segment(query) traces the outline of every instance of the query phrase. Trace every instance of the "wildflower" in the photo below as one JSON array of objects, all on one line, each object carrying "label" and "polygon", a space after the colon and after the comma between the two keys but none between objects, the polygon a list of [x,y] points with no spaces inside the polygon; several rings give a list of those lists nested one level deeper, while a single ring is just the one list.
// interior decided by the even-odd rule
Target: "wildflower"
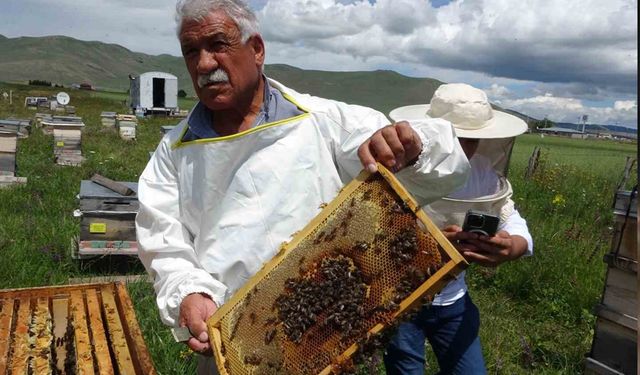
[{"label": "wildflower", "polygon": [[183,360],[190,358],[192,356],[193,352],[187,349],[183,350],[179,353],[179,355],[180,359]]},{"label": "wildflower", "polygon": [[553,199],[552,201],[553,205],[562,207],[565,205],[566,201],[562,194],[556,194]]}]

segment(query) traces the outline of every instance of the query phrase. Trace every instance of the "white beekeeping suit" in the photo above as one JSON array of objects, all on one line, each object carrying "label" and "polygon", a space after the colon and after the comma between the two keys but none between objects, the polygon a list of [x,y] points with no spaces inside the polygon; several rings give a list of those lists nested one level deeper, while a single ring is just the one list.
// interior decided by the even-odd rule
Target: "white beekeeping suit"
[{"label": "white beekeeping suit", "polygon": [[[527,128],[526,123],[514,116],[500,111],[493,110],[485,93],[469,85],[456,83],[439,86],[429,104],[423,104],[399,107],[390,112],[390,117],[394,120],[445,119],[451,121],[458,137],[462,138],[478,140],[478,146],[470,160],[471,169],[468,179],[462,187],[442,198],[423,207],[424,211],[440,229],[450,225],[457,225],[462,227],[466,213],[471,209],[500,217],[499,230],[521,236],[527,241],[528,247],[525,255],[532,255],[533,242],[525,221],[517,211],[511,198],[513,193],[511,185],[506,178],[511,154],[516,136],[525,132]],[[466,294],[465,272],[461,272],[456,279],[448,283],[433,301],[433,305],[451,305]]]},{"label": "white beekeeping suit", "polygon": [[[207,293],[219,307],[274,255],[282,242],[289,240],[291,235],[305,226],[318,212],[321,204],[332,200],[343,185],[355,177],[363,169],[357,154],[358,147],[376,131],[389,123],[384,115],[371,109],[300,94],[270,79],[269,83],[301,110],[301,114],[285,120],[258,126],[244,132],[230,136],[183,142],[189,119],[185,120],[164,137],[139,180],[140,209],[136,221],[141,260],[153,278],[161,317],[167,325],[176,325],[181,301],[187,294],[199,292]],[[397,176],[420,203],[425,204],[440,198],[462,184],[469,167],[449,121],[437,119],[414,122],[412,126],[420,136],[424,146],[416,164],[399,171]]]}]

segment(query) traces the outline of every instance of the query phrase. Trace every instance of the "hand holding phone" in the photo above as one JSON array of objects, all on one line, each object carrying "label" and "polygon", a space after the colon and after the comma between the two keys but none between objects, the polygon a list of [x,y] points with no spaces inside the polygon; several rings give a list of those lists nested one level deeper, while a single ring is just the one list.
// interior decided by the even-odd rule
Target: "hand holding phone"
[{"label": "hand holding phone", "polygon": [[500,220],[499,217],[478,211],[470,210],[466,214],[462,229],[464,231],[474,233],[491,237],[495,236],[496,232],[497,232]]}]

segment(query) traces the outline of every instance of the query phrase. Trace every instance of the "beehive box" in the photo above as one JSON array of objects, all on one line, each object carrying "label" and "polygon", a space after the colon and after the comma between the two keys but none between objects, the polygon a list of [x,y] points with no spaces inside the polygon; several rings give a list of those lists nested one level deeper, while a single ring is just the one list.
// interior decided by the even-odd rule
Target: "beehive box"
[{"label": "beehive box", "polygon": [[359,349],[365,350],[383,337],[402,316],[423,304],[466,266],[466,262],[422,211],[390,172],[380,166],[380,173],[372,174],[364,172],[344,188],[336,198],[329,204],[270,261],[209,319],[208,326],[217,365],[221,374],[263,374],[278,373],[301,374],[327,374],[348,369]]},{"label": "beehive box", "polygon": [[0,374],[13,375],[40,374],[156,374],[153,364],[136,319],[132,304],[123,283],[103,283],[68,286],[5,290],[0,290]]},{"label": "beehive box", "polygon": [[17,166],[16,163],[17,139],[17,133],[10,131],[4,131],[0,130],[0,188],[9,187],[15,185],[27,183],[27,178],[23,177],[16,177]]},{"label": "beehive box", "polygon": [[[105,254],[120,255],[137,255],[137,245],[135,229],[135,217],[139,207],[137,195],[125,196],[93,182],[89,180],[82,180],[80,189],[79,200],[81,221],[78,251],[79,257]],[[131,182],[121,182],[133,190],[137,192],[137,183]]]},{"label": "beehive box", "polygon": [[[611,310],[603,305],[599,305],[596,309],[597,318],[592,349],[590,354],[591,366],[588,366],[585,372],[589,374],[637,374],[638,367],[637,336],[637,319],[634,319],[627,315]],[[602,371],[606,368],[611,369],[613,372]]]},{"label": "beehive box", "polygon": [[102,112],[101,115],[101,120],[102,126],[106,127],[111,128],[115,127],[117,113],[115,112]]},{"label": "beehive box", "polygon": [[602,303],[613,310],[637,319],[637,300],[638,286],[637,273],[631,270],[620,269],[618,265],[613,264],[608,267],[603,296]]},{"label": "beehive box", "polygon": [[81,146],[81,131],[76,129],[63,129],[53,128],[54,144],[54,152],[55,162],[60,165],[75,166],[79,166],[83,161]]},{"label": "beehive box", "polygon": [[132,140],[136,138],[136,129],[138,122],[137,118],[132,115],[117,115],[116,120],[116,124],[120,137],[125,140]]},{"label": "beehive box", "polygon": [[604,289],[601,302],[596,308],[595,313],[597,317],[591,351],[585,363],[585,374],[637,374],[638,364],[637,346],[638,322],[637,227],[637,194],[630,191],[617,191],[614,202],[615,228],[610,252],[604,256],[604,260],[608,265]]},{"label": "beehive box", "polygon": [[42,129],[43,133],[49,135],[53,134],[53,129],[68,130],[78,130],[82,131],[85,125],[80,117],[70,116],[58,116],[54,115],[51,119],[42,119],[41,121]]},{"label": "beehive box", "polygon": [[629,191],[617,191],[614,206],[614,215],[615,219],[614,228],[614,234],[612,242],[612,248],[611,252],[618,256],[638,261],[638,251],[637,242],[638,236],[637,213],[638,204],[637,195]]},{"label": "beehive box", "polygon": [[15,119],[12,118],[8,119],[0,120],[0,131],[15,132],[19,138],[23,139],[28,137],[31,129],[31,124],[29,120],[21,119]]},{"label": "beehive box", "polygon": [[16,169],[16,161],[17,139],[17,133],[8,131],[4,131],[0,130],[0,176],[14,176]]}]

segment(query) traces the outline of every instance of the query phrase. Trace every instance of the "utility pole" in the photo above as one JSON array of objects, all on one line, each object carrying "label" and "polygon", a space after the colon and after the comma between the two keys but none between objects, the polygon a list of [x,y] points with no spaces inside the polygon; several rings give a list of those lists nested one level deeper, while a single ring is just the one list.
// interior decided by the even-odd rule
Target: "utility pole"
[{"label": "utility pole", "polygon": [[9,104],[12,105],[12,90],[10,90],[9,95],[9,102],[10,100]]}]

